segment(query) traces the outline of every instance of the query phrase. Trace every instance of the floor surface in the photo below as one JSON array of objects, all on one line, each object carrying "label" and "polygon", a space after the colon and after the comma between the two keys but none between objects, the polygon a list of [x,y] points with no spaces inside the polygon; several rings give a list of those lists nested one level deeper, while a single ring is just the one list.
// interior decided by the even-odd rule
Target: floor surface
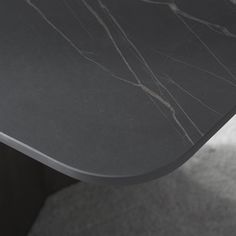
[{"label": "floor surface", "polygon": [[84,183],[80,183],[65,189],[48,198],[37,220],[31,230],[29,236],[50,236],[54,235],[63,236],[116,236],[120,235],[137,236],[141,235],[170,236],[206,236],[235,235],[236,227],[236,116],[191,159],[175,172],[158,180],[139,185],[118,187],[95,185]]}]

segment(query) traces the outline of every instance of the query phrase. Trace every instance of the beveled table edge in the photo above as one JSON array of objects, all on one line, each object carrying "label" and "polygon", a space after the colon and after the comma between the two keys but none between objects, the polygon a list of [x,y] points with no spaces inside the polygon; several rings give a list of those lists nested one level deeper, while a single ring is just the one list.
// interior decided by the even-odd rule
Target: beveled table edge
[{"label": "beveled table edge", "polygon": [[170,173],[182,165],[196,153],[214,134],[218,132],[220,128],[224,126],[236,113],[236,105],[232,110],[225,115],[222,119],[191,148],[176,160],[168,165],[161,167],[155,169],[147,173],[131,176],[100,175],[100,174],[89,172],[78,169],[56,160],[55,159],[20,141],[0,131],[0,142],[26,155],[35,160],[64,174],[76,179],[87,182],[93,183],[106,184],[121,185],[136,184],[156,179],[161,177]]}]

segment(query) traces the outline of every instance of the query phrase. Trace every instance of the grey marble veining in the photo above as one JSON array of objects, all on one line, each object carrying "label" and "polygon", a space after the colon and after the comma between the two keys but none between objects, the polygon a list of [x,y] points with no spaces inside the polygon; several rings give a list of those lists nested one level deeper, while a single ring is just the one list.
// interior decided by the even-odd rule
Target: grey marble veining
[{"label": "grey marble veining", "polygon": [[233,0],[216,1],[210,0],[199,1],[187,0],[172,1],[138,0],[50,0],[11,0],[0,3],[0,56],[0,78],[1,82],[0,95],[0,119],[1,141],[50,166],[66,174],[83,180],[116,183],[138,182],[166,174],[176,168],[189,158],[202,145],[235,113],[236,99],[236,6]]}]

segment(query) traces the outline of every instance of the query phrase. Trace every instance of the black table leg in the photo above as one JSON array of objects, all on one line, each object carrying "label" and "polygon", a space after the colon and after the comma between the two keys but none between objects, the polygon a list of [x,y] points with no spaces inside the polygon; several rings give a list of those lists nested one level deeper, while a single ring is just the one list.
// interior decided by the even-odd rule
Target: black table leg
[{"label": "black table leg", "polygon": [[53,170],[45,166],[2,144],[0,144],[0,188],[1,186],[0,195],[0,235],[8,236],[18,235],[16,236],[26,235],[34,221],[47,196],[52,193],[62,188],[75,182],[76,181]]}]

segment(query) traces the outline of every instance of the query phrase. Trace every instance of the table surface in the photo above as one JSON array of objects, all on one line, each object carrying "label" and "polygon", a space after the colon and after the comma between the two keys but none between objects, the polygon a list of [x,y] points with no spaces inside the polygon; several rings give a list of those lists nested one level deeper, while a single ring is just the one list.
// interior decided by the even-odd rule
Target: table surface
[{"label": "table surface", "polygon": [[0,141],[65,174],[82,180],[105,183],[136,183],[159,177],[173,171],[187,160],[236,113],[236,2],[232,0],[217,1],[211,0],[181,0],[177,1],[135,0],[20,0],[8,0],[0,3],[0,122]]}]

